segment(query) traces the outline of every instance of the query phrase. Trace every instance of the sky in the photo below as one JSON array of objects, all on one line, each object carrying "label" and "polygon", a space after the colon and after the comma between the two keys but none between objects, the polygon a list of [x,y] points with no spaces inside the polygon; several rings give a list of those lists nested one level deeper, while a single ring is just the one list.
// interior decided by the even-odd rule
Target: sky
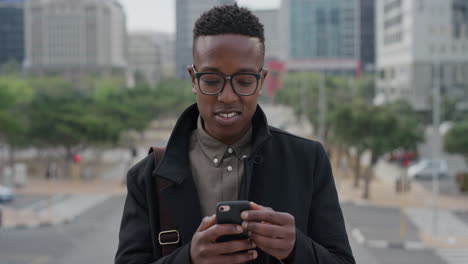
[{"label": "sky", "polygon": [[[175,0],[120,0],[125,9],[127,16],[128,31],[143,30],[150,30],[171,33],[175,33]],[[254,9],[258,9],[279,7],[280,3],[280,0],[238,0],[239,5]],[[197,0],[190,0],[195,1]]]}]

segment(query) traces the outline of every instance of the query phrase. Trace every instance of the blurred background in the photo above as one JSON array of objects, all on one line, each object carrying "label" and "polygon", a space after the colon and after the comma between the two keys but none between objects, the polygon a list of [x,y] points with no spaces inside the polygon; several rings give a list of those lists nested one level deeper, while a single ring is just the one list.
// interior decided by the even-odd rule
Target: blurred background
[{"label": "blurred background", "polygon": [[[237,3],[252,10],[266,27],[266,66],[270,71],[260,102],[272,125],[324,143],[330,157],[351,244],[358,263],[385,264],[389,263],[468,264],[468,33],[468,0],[312,0],[242,1]],[[112,263],[118,241],[118,232],[126,191],[125,181],[126,171],[145,156],[149,147],[165,145],[177,117],[194,100],[186,68],[191,63],[192,31],[194,22],[203,11],[220,4],[233,4],[235,0],[170,0],[164,1],[122,0],[0,0],[0,264]]]}]

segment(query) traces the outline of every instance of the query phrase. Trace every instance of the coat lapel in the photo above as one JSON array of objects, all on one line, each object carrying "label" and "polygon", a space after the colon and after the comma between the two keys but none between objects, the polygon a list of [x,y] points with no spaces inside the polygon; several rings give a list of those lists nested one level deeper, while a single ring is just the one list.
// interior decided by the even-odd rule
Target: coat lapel
[{"label": "coat lapel", "polygon": [[190,134],[196,127],[198,112],[196,105],[192,105],[180,117],[169,139],[165,153],[159,165],[153,173],[153,177],[161,177],[173,183],[161,190],[161,195],[165,201],[180,233],[183,245],[189,242],[201,222],[201,212],[199,199],[197,190],[191,174],[189,157],[188,156],[188,149]]},{"label": "coat lapel", "polygon": [[201,210],[197,190],[190,176],[185,181],[180,184],[172,184],[162,190],[161,195],[165,200],[168,207],[176,223],[176,225],[180,233],[183,245],[187,243],[191,240],[193,235],[201,222]]}]

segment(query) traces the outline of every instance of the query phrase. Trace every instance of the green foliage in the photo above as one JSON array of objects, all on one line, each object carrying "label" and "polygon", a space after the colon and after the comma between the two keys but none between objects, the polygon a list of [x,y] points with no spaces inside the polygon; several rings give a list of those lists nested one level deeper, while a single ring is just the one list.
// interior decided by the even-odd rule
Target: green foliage
[{"label": "green foliage", "polygon": [[345,145],[355,147],[359,149],[372,151],[373,154],[379,157],[385,153],[399,148],[412,149],[416,148],[416,145],[423,140],[423,130],[417,121],[415,113],[408,112],[406,103],[398,102],[381,106],[372,105],[362,102],[355,102],[355,103],[339,106],[337,110],[331,115],[333,134],[337,141]]},{"label": "green foliage", "polygon": [[468,119],[464,120],[464,121],[456,123],[447,133],[444,138],[444,146],[446,151],[450,153],[459,154],[463,155],[468,162]]},{"label": "green foliage", "polygon": [[462,121],[467,114],[467,112],[459,109],[458,110],[457,106],[464,101],[462,97],[453,97],[443,96],[441,99],[441,120],[446,121]]},{"label": "green foliage", "polygon": [[177,114],[194,101],[190,83],[186,81],[170,80],[164,81],[157,87],[150,87],[142,82],[132,89],[127,89],[123,78],[111,75],[106,77],[88,76],[82,77],[79,83],[75,83],[58,76],[25,76],[13,75],[0,76],[0,139],[11,145],[20,145],[19,143],[40,146],[62,146],[68,148],[84,147],[89,145],[114,144],[118,141],[123,132],[130,130],[142,132],[147,126],[151,120],[167,114]]},{"label": "green foliage", "polygon": [[24,80],[23,80],[13,75],[11,76],[0,76],[0,140],[6,141],[11,146],[20,146],[26,144],[27,139],[24,135],[28,128],[27,115],[25,112],[27,106],[34,96],[34,92],[31,86]]}]

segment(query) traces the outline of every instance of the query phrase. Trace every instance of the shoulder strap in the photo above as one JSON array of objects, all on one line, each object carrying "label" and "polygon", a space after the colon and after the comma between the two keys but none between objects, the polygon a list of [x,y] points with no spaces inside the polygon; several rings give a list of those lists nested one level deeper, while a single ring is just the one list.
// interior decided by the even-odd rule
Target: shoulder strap
[{"label": "shoulder strap", "polygon": [[[166,187],[171,183],[170,181],[160,177],[156,177],[155,186],[158,197],[159,205],[159,216],[160,232],[158,235],[158,241],[161,248],[162,256],[166,256],[172,253],[176,249],[180,246],[180,235],[167,205],[164,198],[161,194],[161,190]],[[152,147],[149,153],[153,152],[155,161],[155,167],[158,167],[161,160],[165,152],[165,148]]]}]

